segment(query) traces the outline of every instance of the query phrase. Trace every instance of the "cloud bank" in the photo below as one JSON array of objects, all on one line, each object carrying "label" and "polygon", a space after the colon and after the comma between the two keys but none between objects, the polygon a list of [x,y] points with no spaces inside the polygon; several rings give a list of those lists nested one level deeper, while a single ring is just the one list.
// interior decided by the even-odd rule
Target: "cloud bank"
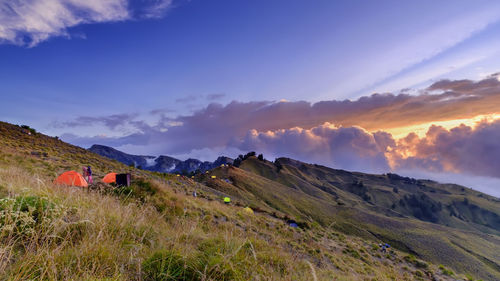
[{"label": "cloud bank", "polygon": [[17,0],[13,1],[5,0],[0,0],[0,43],[7,43],[24,46],[34,46],[54,36],[69,36],[68,28],[81,24],[98,23],[121,21],[136,18],[153,18],[161,16],[170,5],[171,0],[148,0],[137,3],[133,1],[121,0]]},{"label": "cloud bank", "polygon": [[305,161],[343,169],[381,173],[391,171],[420,171],[494,178],[500,178],[500,119],[484,120],[472,125],[456,124],[450,127],[430,126],[426,132],[420,135],[410,132],[403,138],[396,138],[386,131],[390,129],[440,121],[472,118],[481,115],[500,116],[500,82],[495,76],[479,81],[461,80],[453,81],[445,80],[437,82],[415,96],[404,94],[376,94],[353,101],[324,101],[312,104],[304,101],[290,102],[240,102],[234,101],[226,105],[212,103],[192,114],[171,118],[161,114],[154,126],[136,119],[137,115],[119,115],[95,118],[81,117],[66,123],[67,127],[81,126],[83,120],[88,127],[95,123],[103,124],[112,130],[122,126],[134,127],[136,133],[120,137],[106,137],[98,136],[86,137],[67,135],[62,137],[70,142],[87,147],[95,143],[127,148],[131,152],[149,147],[155,148],[154,154],[185,155],[196,152],[215,150],[220,151],[248,151],[253,150],[265,154],[267,158],[286,156]]}]

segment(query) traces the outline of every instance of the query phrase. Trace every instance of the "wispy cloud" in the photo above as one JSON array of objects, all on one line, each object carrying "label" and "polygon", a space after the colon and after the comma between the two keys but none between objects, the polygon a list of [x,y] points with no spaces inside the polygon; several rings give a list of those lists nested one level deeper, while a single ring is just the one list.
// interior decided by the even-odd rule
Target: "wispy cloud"
[{"label": "wispy cloud", "polygon": [[207,100],[212,101],[218,100],[223,98],[226,97],[226,94],[222,93],[215,93],[211,94],[208,94],[206,97]]},{"label": "wispy cloud", "polygon": [[98,23],[121,21],[134,18],[149,17],[160,17],[170,5],[171,1],[159,0],[141,1],[140,5],[136,4],[132,5],[126,0],[18,0],[14,1],[4,0],[0,0],[0,42],[32,47],[54,36],[70,36],[68,28],[81,24]]},{"label": "wispy cloud", "polygon": [[214,93],[210,94],[188,95],[186,96],[181,98],[177,98],[175,101],[176,103],[193,104],[204,101],[203,100],[203,99],[208,101],[213,102],[217,101],[226,97],[226,94],[222,93]]},{"label": "wispy cloud", "polygon": [[386,49],[379,51],[376,56],[364,58],[363,62],[357,67],[363,69],[363,75],[354,74],[343,81],[335,85],[334,90],[349,93],[353,96],[359,96],[378,91],[397,91],[405,87],[411,87],[428,80],[450,72],[452,67],[461,68],[478,61],[489,55],[499,48],[491,47],[491,42],[480,48],[482,52],[474,52],[474,48],[458,51],[457,48],[472,41],[474,37],[486,31],[500,21],[500,5],[496,3],[491,3],[486,6],[478,7],[467,12],[447,19],[443,17],[431,27],[401,36]]},{"label": "wispy cloud", "polygon": [[117,114],[113,115],[96,117],[94,116],[81,116],[74,119],[74,120],[62,122],[55,122],[51,125],[56,128],[77,127],[94,126],[97,124],[102,124],[109,129],[113,130],[120,126],[123,126],[131,123],[138,115],[136,114],[131,114],[128,113],[124,114]]},{"label": "wispy cloud", "polygon": [[[140,1],[144,4],[140,6],[143,7],[134,13],[140,18],[159,18],[164,16],[167,11],[171,6],[173,0],[151,0],[147,1]],[[144,3],[149,3],[145,6]]]}]

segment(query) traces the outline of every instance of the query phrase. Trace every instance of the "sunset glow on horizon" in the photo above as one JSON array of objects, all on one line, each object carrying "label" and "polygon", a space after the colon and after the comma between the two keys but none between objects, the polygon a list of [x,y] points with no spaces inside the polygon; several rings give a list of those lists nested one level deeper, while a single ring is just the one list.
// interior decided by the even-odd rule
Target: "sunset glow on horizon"
[{"label": "sunset glow on horizon", "polygon": [[500,113],[493,113],[487,114],[478,115],[472,118],[456,119],[444,121],[435,121],[423,123],[422,124],[396,128],[382,129],[381,130],[389,133],[396,139],[400,139],[406,137],[408,134],[413,133],[420,137],[424,137],[428,131],[431,126],[439,126],[449,130],[462,125],[468,126],[474,128],[481,123],[491,123],[497,120],[500,120]]}]

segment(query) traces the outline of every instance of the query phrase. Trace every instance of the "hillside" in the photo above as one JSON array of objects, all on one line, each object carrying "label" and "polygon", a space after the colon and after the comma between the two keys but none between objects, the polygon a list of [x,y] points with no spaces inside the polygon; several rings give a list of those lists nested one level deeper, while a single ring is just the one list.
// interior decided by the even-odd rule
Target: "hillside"
[{"label": "hillside", "polygon": [[487,280],[500,279],[500,200],[462,186],[436,183],[432,181],[407,178],[393,174],[381,175],[374,175],[337,170],[317,165],[306,164],[292,159],[280,158],[273,162],[259,160],[255,157],[250,157],[241,163],[240,167],[218,168],[212,173],[229,182],[213,180],[204,175],[200,175],[198,180],[216,189],[223,190],[245,201],[251,206],[265,210],[277,210],[293,216],[298,220],[309,223],[317,222],[347,234],[356,235],[365,239],[389,241],[393,245],[400,249],[413,254],[423,259],[480,274]]},{"label": "hillside", "polygon": [[[383,204],[390,204],[377,193],[398,186],[398,198],[412,194],[413,183],[399,183],[400,179],[387,177],[372,187],[371,177],[384,177],[353,173],[281,159],[275,163],[249,158],[241,163],[240,167],[220,167],[196,176],[195,181],[185,177],[139,170],[25,128],[0,122],[0,264],[1,280],[451,280],[498,279],[498,231],[494,214],[498,213],[498,200],[460,187],[425,182],[426,186],[441,191],[445,199],[457,198],[463,201],[462,191],[468,196],[467,205],[479,206],[480,211],[471,213],[461,204],[452,205],[453,200],[442,207],[454,206],[456,215],[451,218],[448,226],[442,226],[445,216],[440,214],[435,222],[426,221],[427,217],[418,218],[412,208],[400,207],[390,210]],[[54,185],[52,180],[62,171],[73,169],[79,172],[82,165],[92,165],[97,180],[109,171],[131,171],[133,176],[133,187],[119,188],[102,184],[101,192]],[[348,190],[353,178],[367,186],[369,202],[364,195]],[[377,244],[386,242],[398,247],[384,254]],[[433,252],[426,254],[425,239],[438,251],[446,250],[440,256]],[[233,197],[233,204],[225,205],[220,200],[225,194]],[[290,227],[287,223],[288,218],[296,218],[299,228]],[[247,204],[257,212],[251,215],[243,210]],[[456,262],[449,261],[445,255],[455,256]],[[195,189],[199,195],[196,199],[190,195]],[[398,238],[398,228],[404,239]]]}]

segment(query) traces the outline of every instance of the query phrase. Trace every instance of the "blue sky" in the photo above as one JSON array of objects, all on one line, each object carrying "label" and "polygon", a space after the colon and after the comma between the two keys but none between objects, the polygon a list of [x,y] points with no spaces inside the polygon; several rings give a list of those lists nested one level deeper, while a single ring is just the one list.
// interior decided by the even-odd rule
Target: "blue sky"
[{"label": "blue sky", "polygon": [[[65,140],[86,148],[94,143],[107,144],[131,153],[172,155],[180,158],[195,157],[209,161],[221,154],[232,156],[251,150],[260,150],[271,156],[286,156],[346,169],[376,172],[404,170],[409,174],[439,174],[440,179],[454,173],[462,179],[468,175],[500,178],[492,167],[500,167],[500,145],[482,141],[500,136],[500,76],[495,74],[500,71],[500,1],[338,1],[254,0],[250,1],[218,0],[117,0],[99,1],[77,0],[0,0],[0,120],[18,124],[28,124],[47,134],[60,136]],[[461,152],[439,148],[436,135],[463,145]],[[489,158],[484,169],[455,160],[481,156]],[[470,128],[469,133],[458,127],[461,121]],[[471,147],[489,148],[481,155]],[[427,135],[411,135],[417,127]],[[397,139],[395,133],[409,137]],[[443,141],[443,148],[452,145]]]},{"label": "blue sky", "polygon": [[[171,109],[173,114],[185,114],[208,103],[207,95],[223,96],[218,102],[262,100],[301,100],[314,101],[353,98],[376,92],[396,91],[405,88],[425,85],[442,77],[475,79],[495,71],[500,59],[497,35],[499,30],[500,6],[497,1],[429,1],[337,1],[195,1],[173,1],[160,17],[110,20],[99,23],[75,25],[66,29],[66,36],[52,36],[32,47],[15,45],[7,41],[0,45],[0,90],[4,101],[1,106],[2,118],[17,123],[31,123],[49,133],[61,133],[48,125],[53,121],[84,115],[104,115],[129,111],[147,112],[159,108]],[[128,6],[129,10],[143,2],[139,2]]]}]

